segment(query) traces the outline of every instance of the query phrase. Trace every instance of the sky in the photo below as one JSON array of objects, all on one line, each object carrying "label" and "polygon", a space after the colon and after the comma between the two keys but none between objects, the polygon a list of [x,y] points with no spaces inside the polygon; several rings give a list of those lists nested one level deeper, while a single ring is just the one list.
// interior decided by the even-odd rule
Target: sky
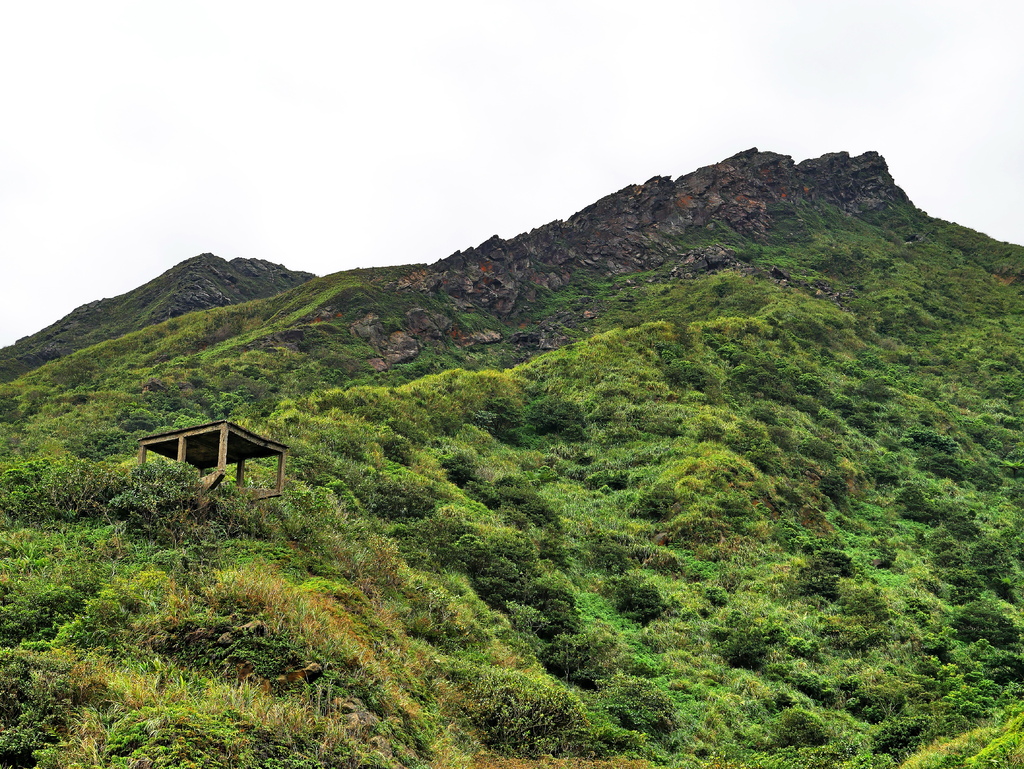
[{"label": "sky", "polygon": [[802,159],[836,151],[880,151],[897,182],[921,209],[1011,242],[1024,243],[1024,218],[1019,214],[1024,170],[1024,4],[978,0],[970,4],[940,0],[732,0],[728,3],[684,0],[392,0],[388,2],[184,0],[169,3],[0,0],[0,347],[41,329],[86,302],[127,292],[195,254],[262,258],[321,275],[355,267],[432,262],[497,235],[508,237],[569,216],[606,194],[659,175],[676,177],[754,146]]}]

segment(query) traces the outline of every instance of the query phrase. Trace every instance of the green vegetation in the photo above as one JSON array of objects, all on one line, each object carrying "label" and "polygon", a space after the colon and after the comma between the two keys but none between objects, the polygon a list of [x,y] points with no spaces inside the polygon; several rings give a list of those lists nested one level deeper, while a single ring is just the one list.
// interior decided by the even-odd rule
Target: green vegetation
[{"label": "green vegetation", "polygon": [[[726,236],[743,260],[854,292],[845,309],[810,290],[728,271],[684,281],[669,278],[671,263],[637,279],[583,275],[565,290],[541,295],[531,313],[574,309],[584,290],[607,308],[568,345],[508,368],[518,353],[506,341],[477,351],[445,342],[380,375],[364,363],[373,351],[347,328],[372,311],[389,331],[412,306],[446,311],[467,330],[500,326],[498,320],[385,288],[401,272],[347,273],[312,281],[272,299],[185,316],[54,362],[0,388],[0,661],[7,696],[0,708],[0,763],[15,766],[291,767],[546,766],[658,765],[755,769],[1013,766],[1021,761],[1024,440],[1021,271],[1024,251],[907,209],[855,219],[825,205],[792,207],[766,243]],[[230,418],[291,446],[287,493],[264,501],[225,487],[199,501],[194,469],[159,460],[134,468],[134,440],[145,433],[217,418]],[[339,317],[308,325],[298,350],[260,343],[331,306]],[[274,468],[253,463],[254,484],[266,486]]]}]

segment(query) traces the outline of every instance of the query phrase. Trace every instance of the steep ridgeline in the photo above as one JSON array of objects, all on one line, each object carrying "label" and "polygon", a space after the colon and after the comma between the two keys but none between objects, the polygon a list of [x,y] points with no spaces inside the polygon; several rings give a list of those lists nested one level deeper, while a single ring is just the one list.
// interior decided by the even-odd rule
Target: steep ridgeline
[{"label": "steep ridgeline", "polygon": [[847,152],[833,153],[796,164],[791,157],[754,148],[676,179],[658,176],[641,185],[632,185],[597,202],[564,221],[556,221],[509,240],[494,237],[475,248],[455,254],[396,283],[400,289],[447,293],[459,309],[479,308],[507,318],[536,298],[536,288],[558,289],[568,284],[575,272],[584,271],[615,275],[652,269],[679,255],[671,239],[693,228],[712,228],[719,223],[756,242],[765,240],[773,226],[772,207],[780,203],[825,202],[853,216],[910,202],[905,193],[894,183],[884,159],[875,151],[851,158]]},{"label": "steep ridgeline", "polygon": [[316,277],[311,273],[290,270],[283,266],[259,259],[236,258],[229,261],[208,252],[184,261],[142,286],[117,297],[94,301],[79,307],[55,323],[0,351],[0,380],[6,380],[75,351],[190,312],[235,304],[272,296]]}]

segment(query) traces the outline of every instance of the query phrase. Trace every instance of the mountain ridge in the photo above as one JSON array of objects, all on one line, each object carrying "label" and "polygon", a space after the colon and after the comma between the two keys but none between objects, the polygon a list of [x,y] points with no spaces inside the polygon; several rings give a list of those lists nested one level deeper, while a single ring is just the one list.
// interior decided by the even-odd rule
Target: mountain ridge
[{"label": "mountain ridge", "polygon": [[773,203],[829,202],[851,215],[882,210],[892,205],[911,203],[906,194],[895,183],[882,156],[873,151],[854,157],[843,151],[796,163],[790,156],[751,149],[673,180],[659,176],[608,195],[564,221],[558,220],[507,240],[495,236],[476,247],[456,253],[395,284],[398,289],[446,292],[462,310],[472,305],[507,317],[516,311],[520,296],[530,302],[534,286],[557,290],[568,283],[572,269],[599,270],[615,275],[658,266],[665,250],[662,239],[719,221],[738,233],[764,242],[774,223],[769,208]]},{"label": "mountain ridge", "polygon": [[[406,274],[383,285],[385,290],[447,297],[457,310],[491,312],[502,324],[524,314],[539,290],[559,291],[580,274],[622,275],[660,267],[687,231],[722,226],[739,235],[765,243],[776,222],[770,209],[781,203],[829,203],[851,215],[877,212],[894,205],[913,204],[892,178],[884,158],[873,150],[854,157],[840,151],[797,163],[789,156],[753,148],[676,178],[659,176],[603,197],[565,220],[556,220],[506,240],[496,237],[427,265],[393,268]],[[75,350],[192,311],[269,297],[316,277],[261,260],[236,258],[229,262],[209,253],[185,260],[148,283],[119,296],[87,303],[53,324],[0,350],[0,379],[6,380]],[[568,340],[553,321],[537,332],[514,332],[494,328],[465,332],[443,312],[412,306],[401,328],[386,333],[373,312],[354,320],[351,331],[374,347],[369,364],[380,371],[416,358],[424,341],[435,342],[446,334],[465,346],[491,343],[512,336],[521,350],[549,350]],[[711,234],[705,239],[712,252],[686,251],[682,257],[700,272],[738,266],[735,255],[723,258],[722,246]],[[291,328],[270,336],[263,344],[295,346],[305,336],[302,326],[341,314],[330,304]],[[839,292],[820,282],[815,288],[836,296]],[[773,277],[792,283],[784,270]]]},{"label": "mountain ridge", "polygon": [[281,265],[260,259],[236,257],[228,261],[209,252],[184,260],[143,285],[115,297],[95,300],[78,307],[56,322],[0,350],[0,379],[7,379],[94,343],[108,339],[190,312],[244,302],[273,295],[315,277],[312,273],[290,270]]}]

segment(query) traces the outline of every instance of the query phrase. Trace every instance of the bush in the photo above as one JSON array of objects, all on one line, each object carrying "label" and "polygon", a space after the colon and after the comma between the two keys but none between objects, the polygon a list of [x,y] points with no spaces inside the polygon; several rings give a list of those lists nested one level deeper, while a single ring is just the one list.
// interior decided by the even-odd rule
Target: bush
[{"label": "bush", "polygon": [[967,604],[959,609],[954,616],[952,623],[960,640],[967,642],[972,642],[984,639],[996,647],[1005,647],[1019,642],[1020,637],[1018,628],[1006,615],[994,601],[977,600]]},{"label": "bush", "polygon": [[731,610],[725,618],[726,624],[716,629],[714,635],[717,645],[716,650],[731,666],[752,669],[758,669],[771,649],[784,640],[785,635],[779,626],[765,619],[750,617],[745,613],[737,610]]},{"label": "bush", "polygon": [[103,754],[111,766],[150,766],[156,769],[184,767],[202,767],[206,769],[225,769],[242,766],[253,769],[341,769],[355,765],[355,758],[350,739],[316,733],[318,724],[307,725],[308,732],[271,731],[237,711],[229,710],[222,713],[209,713],[179,703],[165,707],[142,707],[117,721],[110,730]]},{"label": "bush", "polygon": [[821,746],[829,742],[829,735],[825,724],[821,718],[815,714],[802,708],[789,708],[780,713],[773,726],[773,738],[776,745],[783,747]]},{"label": "bush", "polygon": [[539,575],[536,550],[532,543],[524,536],[514,530],[500,530],[493,532],[466,533],[451,544],[451,559],[468,574],[475,590],[492,607],[503,609],[509,601],[529,605],[529,586],[531,581]]},{"label": "bush", "polygon": [[676,512],[678,512],[676,495],[671,487],[667,485],[656,485],[643,489],[638,495],[630,510],[632,516],[657,521],[669,518]]},{"label": "bush", "polygon": [[911,446],[918,449],[925,448],[944,454],[953,454],[959,451],[960,447],[957,441],[928,428],[913,428],[905,433],[905,441]]},{"label": "bush", "polygon": [[676,707],[674,702],[667,692],[648,679],[618,673],[610,678],[599,681],[599,703],[623,727],[653,734],[665,734],[677,727]]},{"label": "bush", "polygon": [[51,640],[63,624],[73,619],[81,610],[85,604],[88,594],[95,586],[88,573],[81,573],[72,577],[75,584],[53,584],[50,580],[53,575],[47,575],[43,578],[23,577],[11,583],[5,583],[0,591],[0,644],[13,647],[23,641]]},{"label": "bush", "polygon": [[589,723],[583,705],[574,694],[548,677],[516,670],[491,669],[474,671],[463,684],[464,706],[471,723],[481,731],[484,744],[503,754],[525,757],[555,756],[580,752],[587,742]]},{"label": "bush", "polygon": [[598,681],[607,677],[621,667],[624,661],[620,641],[607,625],[596,623],[583,627],[576,633],[563,633],[555,636],[543,650],[540,657],[546,668],[552,673],[583,688],[595,689]]},{"label": "bush", "polygon": [[554,509],[524,480],[517,478],[506,478],[493,485],[481,482],[470,481],[465,488],[475,498],[491,509],[505,514],[516,526],[525,527],[531,525],[542,527],[557,524],[558,518]]},{"label": "bush", "polygon": [[126,521],[129,525],[158,540],[176,543],[197,535],[204,527],[205,512],[201,508],[197,485],[198,471],[186,463],[153,461],[133,468],[129,475],[126,488],[110,500],[108,508],[112,516]]},{"label": "bush", "polygon": [[525,418],[537,434],[543,436],[556,434],[568,441],[575,441],[582,440],[583,434],[584,414],[576,403],[554,395],[546,395],[530,403],[525,412]]},{"label": "bush", "polygon": [[839,596],[839,578],[852,576],[852,562],[849,556],[843,552],[832,548],[823,548],[814,553],[807,564],[798,572],[797,589],[803,595],[817,595],[831,601],[837,600]]},{"label": "bush", "polygon": [[367,512],[385,519],[396,520],[424,518],[432,513],[437,503],[437,495],[425,479],[408,472],[398,472],[394,473],[380,472],[367,478],[364,485],[358,489],[357,493]]},{"label": "bush", "polygon": [[67,521],[104,516],[109,501],[125,489],[125,474],[105,464],[76,459],[57,458],[48,460],[32,460],[15,465],[0,474],[0,504],[8,514],[33,520],[61,520]]},{"label": "bush", "polygon": [[22,767],[35,766],[34,753],[58,742],[67,731],[83,705],[98,698],[105,690],[105,684],[91,671],[90,667],[73,657],[11,649],[0,650],[0,765]]},{"label": "bush", "polygon": [[457,450],[442,455],[439,460],[441,467],[445,470],[450,482],[462,488],[472,481],[478,480],[476,467],[471,453],[464,450]]},{"label": "bush", "polygon": [[656,585],[650,582],[640,575],[633,573],[617,578],[613,581],[614,601],[617,610],[628,618],[640,623],[645,624],[660,616],[667,609],[667,604]]},{"label": "bush", "polygon": [[928,719],[922,716],[901,716],[888,719],[881,723],[871,742],[873,752],[887,754],[898,760],[902,759],[924,741],[928,724]]}]

